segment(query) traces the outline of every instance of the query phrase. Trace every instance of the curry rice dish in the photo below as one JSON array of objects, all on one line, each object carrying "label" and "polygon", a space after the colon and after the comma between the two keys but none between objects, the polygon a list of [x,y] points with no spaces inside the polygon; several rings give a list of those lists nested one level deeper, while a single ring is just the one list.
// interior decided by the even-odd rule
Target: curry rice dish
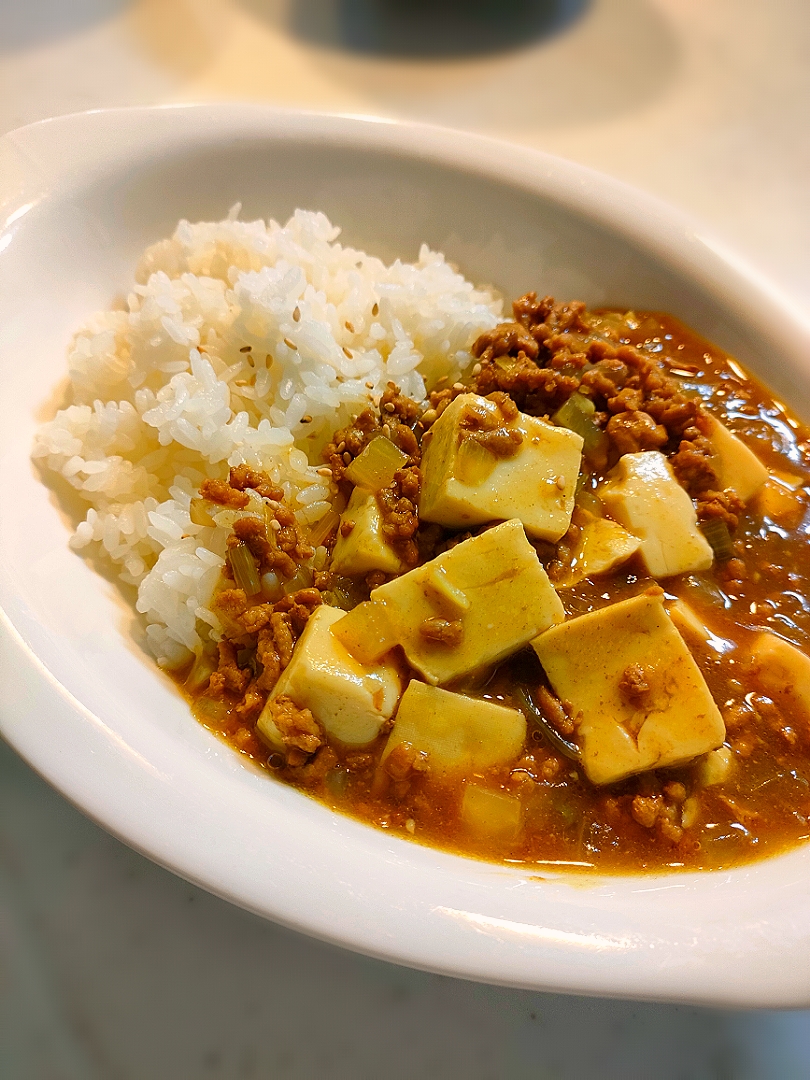
[{"label": "curry rice dish", "polygon": [[[298,213],[283,229],[271,222],[187,226],[146,254],[128,317],[76,341],[80,359],[105,351],[107,403],[87,404],[92,364],[72,362],[77,402],[39,435],[35,454],[81,489],[116,455],[139,480],[95,503],[72,542],[105,550],[136,585],[158,659],[177,679],[200,721],[269,772],[342,812],[423,843],[502,862],[615,871],[723,868],[782,851],[810,836],[809,431],[730,358],[667,314],[586,308],[528,292],[504,322],[496,296],[471,286],[426,248],[417,264],[384,264],[336,244],[337,231],[320,215]],[[217,447],[176,425],[199,396],[217,399],[220,427],[242,428],[240,438]],[[176,301],[165,336],[181,347],[167,364],[165,340],[149,341],[138,320],[159,295]],[[154,594],[185,573],[186,591],[183,626]],[[125,429],[133,452],[92,431],[92,412]],[[132,527],[110,540],[109,517]]]}]

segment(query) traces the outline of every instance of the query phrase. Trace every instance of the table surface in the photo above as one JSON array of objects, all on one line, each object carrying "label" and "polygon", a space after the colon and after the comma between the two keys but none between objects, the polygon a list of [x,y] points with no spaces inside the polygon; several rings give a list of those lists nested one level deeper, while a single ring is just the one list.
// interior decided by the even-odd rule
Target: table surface
[{"label": "table surface", "polygon": [[[487,34],[491,52],[468,53],[452,19],[465,10],[486,18],[486,5],[450,3],[443,21],[432,4],[386,4],[381,0],[13,0],[0,0],[0,133],[47,116],[102,106],[233,99],[419,119],[493,134],[568,157],[622,178],[698,215],[808,313],[810,307],[810,11],[802,0],[500,0],[501,19]],[[810,1013],[749,1013],[565,997],[481,986],[397,968],[309,940],[240,911],[156,867],[92,825],[0,744],[0,1075],[11,1080],[152,1080],[219,1077],[329,1078],[568,1078],[711,1078],[803,1080],[810,1074]]]}]

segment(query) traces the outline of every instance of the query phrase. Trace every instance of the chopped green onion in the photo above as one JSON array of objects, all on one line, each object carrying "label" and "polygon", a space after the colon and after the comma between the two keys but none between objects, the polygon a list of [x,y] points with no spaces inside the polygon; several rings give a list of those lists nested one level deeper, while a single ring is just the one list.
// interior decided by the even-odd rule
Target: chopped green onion
[{"label": "chopped green onion", "polygon": [[190,501],[189,513],[190,519],[193,524],[200,526],[212,527],[216,524],[208,511],[206,500],[199,498],[195,498]]},{"label": "chopped green onion", "polygon": [[398,470],[403,468],[409,457],[387,437],[380,435],[374,438],[346,469],[345,475],[353,484],[375,492],[389,486]]},{"label": "chopped green onion", "polygon": [[704,536],[710,545],[718,562],[725,562],[733,557],[733,542],[727,523],[720,518],[711,518],[701,524],[700,528]]},{"label": "chopped green onion", "polygon": [[256,648],[244,648],[237,651],[236,657],[237,665],[242,669],[249,668],[254,676],[257,674],[256,655]]},{"label": "chopped green onion", "polygon": [[497,462],[496,456],[476,439],[467,437],[461,443],[458,449],[453,470],[454,478],[465,485],[475,486],[485,481],[493,471]]},{"label": "chopped green onion", "polygon": [[246,543],[240,541],[229,549],[228,555],[235,582],[239,588],[245,592],[246,596],[253,596],[261,591],[261,583],[254,558]]},{"label": "chopped green onion", "polygon": [[216,654],[207,649],[202,649],[196,656],[191,668],[184,682],[185,689],[190,693],[195,694],[200,692],[207,684],[211,676],[218,667]]},{"label": "chopped green onion", "polygon": [[287,596],[299,590],[309,588],[313,585],[313,572],[307,565],[299,565],[295,575],[291,578],[282,582],[283,590]]},{"label": "chopped green onion", "polygon": [[584,442],[583,452],[589,456],[603,449],[607,438],[605,432],[601,430],[593,418],[596,410],[593,402],[580,392],[574,392],[553,416],[553,421],[558,425],[569,429],[580,435]]},{"label": "chopped green onion", "polygon": [[593,490],[584,486],[583,488],[577,491],[575,499],[576,505],[596,517],[603,517],[603,507],[601,501]]},{"label": "chopped green onion", "polygon": [[340,514],[333,510],[328,510],[322,518],[311,526],[309,536],[309,543],[313,548],[317,548],[322,545],[327,538],[337,529],[340,523]]},{"label": "chopped green onion", "polygon": [[194,712],[197,718],[205,724],[220,726],[228,717],[229,708],[228,703],[221,699],[204,696],[197,700],[194,706]]}]

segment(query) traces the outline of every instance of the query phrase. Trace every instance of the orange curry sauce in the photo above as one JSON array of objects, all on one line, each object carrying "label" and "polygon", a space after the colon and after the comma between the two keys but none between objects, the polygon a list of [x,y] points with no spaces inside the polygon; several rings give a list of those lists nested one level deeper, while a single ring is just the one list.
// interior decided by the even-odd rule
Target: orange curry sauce
[{"label": "orange curry sauce", "polygon": [[[751,446],[771,472],[787,481],[767,505],[758,496],[746,508],[734,535],[735,573],[722,563],[703,573],[665,579],[665,594],[685,600],[713,634],[704,646],[689,646],[723,715],[734,763],[728,780],[702,789],[695,766],[649,772],[603,788],[593,787],[575,761],[561,755],[531,722],[523,757],[510,768],[491,773],[485,780],[520,798],[524,821],[518,835],[506,839],[472,833],[459,816],[463,783],[447,785],[427,777],[415,779],[403,793],[379,782],[378,763],[387,735],[363,751],[324,747],[310,764],[290,769],[251,732],[226,715],[213,728],[227,743],[279,779],[324,802],[328,807],[420,843],[485,859],[525,866],[624,872],[675,868],[704,869],[727,867],[780,852],[810,838],[810,731],[801,718],[782,714],[777,704],[752,688],[744,659],[755,632],[770,629],[807,652],[810,644],[810,432],[731,359],[667,314],[623,315],[622,340],[652,354],[663,353],[684,389],[700,395],[708,409]],[[634,595],[654,583],[632,559],[614,574],[559,591],[569,618]],[[538,681],[540,664],[528,648],[499,667],[451,688],[514,706],[513,687]],[[637,796],[681,804],[682,829],[669,836],[640,822],[630,810]]]}]

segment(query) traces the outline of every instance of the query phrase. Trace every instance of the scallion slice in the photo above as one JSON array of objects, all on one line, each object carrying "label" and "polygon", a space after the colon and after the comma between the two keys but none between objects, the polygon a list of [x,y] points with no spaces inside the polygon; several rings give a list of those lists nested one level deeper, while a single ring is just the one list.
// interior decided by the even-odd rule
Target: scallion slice
[{"label": "scallion slice", "polygon": [[710,545],[718,562],[725,562],[733,557],[733,542],[727,523],[720,518],[711,518],[700,524],[700,528],[705,538]]},{"label": "scallion slice", "polygon": [[574,392],[553,416],[553,421],[560,426],[568,428],[581,436],[584,442],[583,449],[586,455],[590,455],[602,449],[605,443],[606,435],[599,427],[593,418],[596,411],[594,403],[580,392]]},{"label": "scallion slice", "polygon": [[229,549],[228,556],[235,581],[238,587],[242,589],[247,596],[253,596],[261,591],[261,583],[254,558],[246,543],[240,541]]},{"label": "scallion slice", "polygon": [[382,434],[374,438],[346,469],[345,475],[353,484],[375,492],[389,486],[396,472],[404,466],[408,459],[408,455]]}]

